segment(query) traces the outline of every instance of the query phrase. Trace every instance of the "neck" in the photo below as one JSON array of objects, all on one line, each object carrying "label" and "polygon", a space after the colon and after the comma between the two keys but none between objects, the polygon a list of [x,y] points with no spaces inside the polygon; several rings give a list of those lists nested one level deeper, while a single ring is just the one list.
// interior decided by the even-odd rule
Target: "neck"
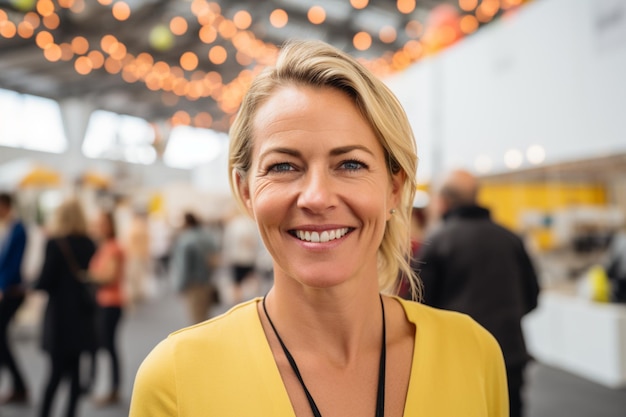
[{"label": "neck", "polygon": [[375,286],[361,286],[352,290],[344,288],[316,289],[300,287],[300,291],[293,291],[292,287],[284,288],[279,281],[267,295],[266,304],[268,312],[281,336],[290,349],[317,352],[324,352],[328,360],[341,367],[349,366],[357,361],[358,357],[380,349],[380,331],[382,324],[382,317],[377,282]]}]

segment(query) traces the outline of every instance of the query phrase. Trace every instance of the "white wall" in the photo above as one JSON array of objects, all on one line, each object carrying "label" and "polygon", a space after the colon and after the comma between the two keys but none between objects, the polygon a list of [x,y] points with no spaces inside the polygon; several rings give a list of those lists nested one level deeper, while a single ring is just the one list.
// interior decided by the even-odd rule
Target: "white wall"
[{"label": "white wall", "polygon": [[[418,179],[425,179],[443,170],[456,166],[471,168],[479,155],[489,156],[493,162],[492,172],[505,171],[503,156],[508,149],[517,149],[525,153],[529,145],[540,144],[546,149],[546,163],[593,157],[626,151],[626,2],[622,0],[538,0],[520,9],[516,14],[502,18],[436,56],[423,61],[387,82],[403,103],[415,130],[423,171],[418,171]],[[526,160],[521,168],[530,164]]]}]

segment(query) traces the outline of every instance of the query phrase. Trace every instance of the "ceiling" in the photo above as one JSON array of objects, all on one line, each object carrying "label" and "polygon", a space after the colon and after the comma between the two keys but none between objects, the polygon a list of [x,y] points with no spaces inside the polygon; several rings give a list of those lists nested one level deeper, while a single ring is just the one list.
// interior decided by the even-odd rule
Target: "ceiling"
[{"label": "ceiling", "polygon": [[[348,0],[225,0],[209,2],[204,0],[127,0],[131,16],[121,21],[113,17],[114,5],[125,2],[116,0],[0,0],[0,88],[61,100],[78,97],[97,108],[142,117],[150,121],[164,121],[184,110],[190,118],[178,117],[180,121],[225,132],[252,74],[270,61],[278,45],[291,38],[322,39],[356,56],[374,62],[393,62],[394,53],[403,49],[409,41],[421,41],[429,14],[433,8],[445,4],[459,8],[459,3],[473,3],[466,0],[422,0],[414,1],[370,0],[364,9],[355,9]],[[188,28],[182,35],[158,34],[156,27],[168,27],[173,17],[183,17]],[[92,53],[106,58],[120,52],[123,47],[125,54],[119,56],[117,67],[98,66],[96,58],[87,65],[84,60]],[[352,42],[355,34],[362,31],[371,33],[371,46],[365,51],[356,50]],[[287,12],[288,22],[283,28],[276,28],[270,24],[270,16],[276,8]],[[216,46],[223,46],[229,57],[221,65],[209,61],[209,51]],[[312,6],[321,6],[325,12],[325,21],[317,25],[308,21],[307,14]],[[182,70],[181,54],[192,51],[198,59],[198,66],[189,70]],[[220,24],[225,21],[241,35],[239,48],[235,48],[235,38],[220,30]],[[26,21],[32,28],[11,37],[6,27],[9,20],[18,28]],[[396,36],[380,41],[380,31],[385,26],[396,28]],[[200,41],[199,34],[204,26],[205,34],[211,41],[211,29],[219,33],[211,43]],[[236,21],[236,12],[247,11],[252,22]],[[414,10],[408,13],[399,12],[398,5],[416,3]],[[111,51],[111,41],[105,46],[107,33],[115,36],[117,52]],[[88,42],[87,50],[76,41],[80,36]],[[492,18],[497,17],[503,11],[496,6]],[[87,66],[80,70],[88,74],[78,74],[79,62]],[[47,42],[42,32],[48,32],[53,36]],[[163,61],[160,74],[155,62]],[[54,56],[53,46],[62,57]],[[482,0],[479,5],[493,0]],[[476,13],[477,9],[462,14]]]}]

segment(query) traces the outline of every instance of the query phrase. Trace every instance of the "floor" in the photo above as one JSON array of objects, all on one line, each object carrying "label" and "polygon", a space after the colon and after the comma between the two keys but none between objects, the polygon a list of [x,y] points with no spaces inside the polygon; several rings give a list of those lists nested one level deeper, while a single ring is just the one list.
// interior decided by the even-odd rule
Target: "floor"
[{"label": "floor", "polygon": [[[620,390],[609,389],[565,372],[540,364],[536,363],[529,367],[527,391],[527,417],[626,417],[626,389]],[[185,312],[179,298],[165,286],[161,286],[150,300],[126,314],[121,328],[120,347],[123,360],[123,402],[116,406],[98,409],[90,400],[83,400],[80,406],[80,417],[118,417],[127,416],[134,374],[142,360],[154,345],[172,331],[186,325]],[[43,388],[41,382],[47,366],[45,357],[38,348],[36,338],[30,331],[15,334],[15,351],[25,371],[32,388],[30,404],[25,406],[0,406],[0,417],[33,417]],[[106,378],[106,363],[100,357],[102,373],[96,385],[95,395],[105,391],[104,382]],[[64,392],[57,395],[57,415],[62,415],[63,399],[67,396]],[[6,392],[6,377],[0,387],[0,393]]]}]

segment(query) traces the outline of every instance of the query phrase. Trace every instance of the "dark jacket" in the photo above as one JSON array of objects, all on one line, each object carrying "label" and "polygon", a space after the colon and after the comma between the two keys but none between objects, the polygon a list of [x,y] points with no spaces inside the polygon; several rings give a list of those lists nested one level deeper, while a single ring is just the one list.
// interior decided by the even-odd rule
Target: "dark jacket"
[{"label": "dark jacket", "polygon": [[520,237],[491,221],[489,210],[476,206],[467,206],[446,213],[443,224],[423,244],[414,265],[424,285],[424,303],[435,307],[467,313],[495,336],[501,346],[507,366],[516,366],[526,362],[528,357],[521,327],[521,318],[537,306],[539,288],[536,273]]},{"label": "dark jacket", "polygon": [[50,239],[46,245],[45,256],[40,276],[35,285],[35,289],[47,291],[48,295],[48,303],[46,307],[43,321],[42,344],[43,349],[52,354],[71,354],[93,349],[95,345],[95,330],[93,313],[86,313],[81,306],[81,284],[75,277],[59,245],[59,239],[65,239],[79,267],[86,269],[91,258],[95,251],[95,245],[92,240],[84,236],[68,236],[70,237]]},{"label": "dark jacket", "polygon": [[15,220],[11,225],[4,241],[0,241],[0,291],[7,293],[12,288],[22,284],[22,277],[21,268],[27,240],[27,235],[25,227],[21,221]]}]

